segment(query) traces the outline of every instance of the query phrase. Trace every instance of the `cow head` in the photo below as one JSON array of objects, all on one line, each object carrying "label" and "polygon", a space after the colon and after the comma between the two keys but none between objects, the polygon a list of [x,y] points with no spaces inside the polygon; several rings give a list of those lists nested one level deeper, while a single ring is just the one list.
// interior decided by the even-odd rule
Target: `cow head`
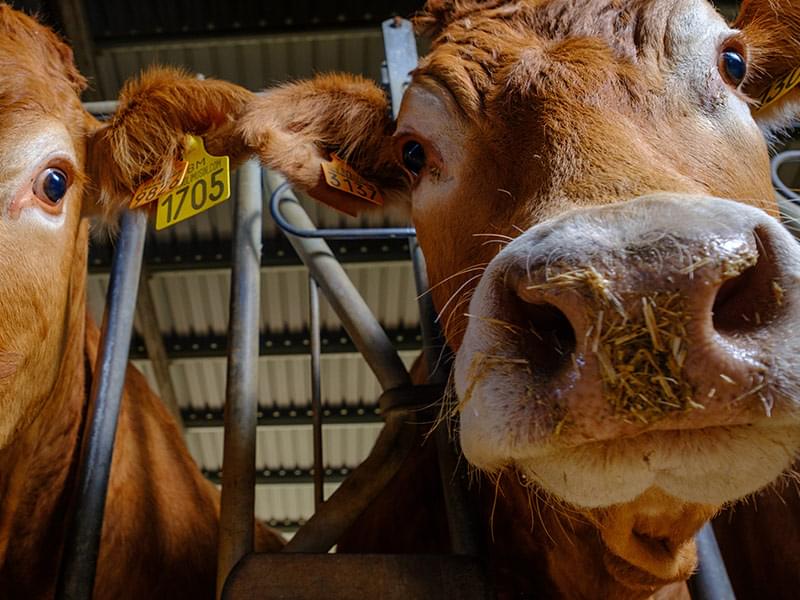
[{"label": "cow head", "polygon": [[173,161],[180,153],[184,133],[204,135],[209,152],[241,156],[243,147],[229,135],[235,117],[251,94],[233,85],[209,81],[200,82],[174,70],[155,70],[123,89],[120,110],[110,122],[101,125],[82,108],[79,95],[86,83],[74,66],[70,49],[50,30],[4,4],[0,6],[0,167],[0,405],[0,450],[8,445],[38,414],[57,386],[69,386],[69,373],[64,372],[65,357],[78,354],[77,363],[83,365],[83,341],[80,335],[85,309],[84,290],[87,244],[86,216],[104,214],[109,218],[129,201],[132,190],[148,177],[168,177]]},{"label": "cow head", "polygon": [[623,584],[650,585],[686,578],[696,564],[692,535],[719,507],[768,485],[790,466],[800,444],[799,400],[800,254],[794,240],[781,228],[770,182],[767,138],[789,125],[800,110],[800,92],[794,91],[762,110],[755,99],[800,61],[800,7],[788,0],[748,0],[732,28],[703,0],[525,0],[515,1],[431,0],[418,22],[433,34],[433,47],[414,74],[396,124],[388,118],[384,95],[372,84],[354,77],[326,76],[272,90],[254,103],[241,127],[262,160],[320,199],[347,201],[324,183],[319,165],[333,149],[386,192],[409,203],[450,346],[457,351],[455,372],[461,444],[469,463],[488,473],[516,472],[519,480],[539,493],[584,512],[600,530],[608,567]]}]

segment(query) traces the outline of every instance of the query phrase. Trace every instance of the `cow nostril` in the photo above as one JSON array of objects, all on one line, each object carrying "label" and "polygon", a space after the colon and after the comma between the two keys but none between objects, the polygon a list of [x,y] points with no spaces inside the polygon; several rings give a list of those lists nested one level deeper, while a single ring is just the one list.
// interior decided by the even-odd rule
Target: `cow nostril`
[{"label": "cow nostril", "polygon": [[717,292],[712,309],[712,320],[714,328],[719,334],[731,336],[754,330],[771,321],[777,314],[782,302],[782,294],[768,232],[758,229],[754,233],[760,245],[756,264],[746,269],[737,275],[723,282]]},{"label": "cow nostril", "polygon": [[519,339],[520,353],[528,359],[533,375],[541,377],[551,377],[565,365],[571,363],[576,346],[576,338],[574,330],[567,316],[554,305],[547,303],[529,303],[518,297],[516,305],[517,322],[523,328]]}]

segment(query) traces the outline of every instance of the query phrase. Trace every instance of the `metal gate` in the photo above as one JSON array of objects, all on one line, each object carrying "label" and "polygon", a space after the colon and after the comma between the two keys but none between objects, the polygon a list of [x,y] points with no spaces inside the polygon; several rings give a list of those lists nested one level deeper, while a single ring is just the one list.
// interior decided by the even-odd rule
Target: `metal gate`
[{"label": "metal gate", "polygon": [[[439,400],[448,375],[439,366],[437,349],[442,343],[428,289],[424,260],[413,229],[316,229],[285,181],[266,173],[272,192],[268,208],[309,271],[315,513],[278,556],[253,554],[257,382],[259,285],[263,199],[262,170],[254,160],[241,167],[239,194],[234,200],[233,272],[231,286],[222,499],[217,595],[228,598],[269,597],[270,590],[280,591],[280,598],[315,598],[320,593],[306,573],[328,582],[324,597],[349,598],[368,590],[376,597],[488,598],[492,595],[485,576],[475,516],[469,511],[462,462],[444,427],[438,427],[435,436],[453,555],[429,557],[392,555],[372,556],[326,554],[400,468],[411,447],[417,424],[414,408]],[[120,235],[114,256],[98,360],[98,373],[91,395],[93,409],[80,471],[78,507],[68,532],[57,595],[61,600],[91,598],[115,433],[131,337],[147,220],[143,213],[125,213],[122,218]],[[320,289],[338,315],[353,342],[379,380],[383,391],[379,404],[386,423],[370,455],[326,502],[322,502],[323,473],[319,295]],[[407,238],[420,302],[421,324],[431,385],[414,387],[392,343],[347,276],[325,240]],[[410,22],[394,18],[383,24],[387,61],[383,70],[395,115],[417,57]],[[712,531],[707,524],[697,538],[700,569],[690,582],[693,599],[733,599],[734,595]],[[776,176],[781,163],[800,157],[789,154],[775,159],[775,184],[786,198],[799,198]],[[113,112],[114,103],[97,103],[89,108],[100,115]]]}]

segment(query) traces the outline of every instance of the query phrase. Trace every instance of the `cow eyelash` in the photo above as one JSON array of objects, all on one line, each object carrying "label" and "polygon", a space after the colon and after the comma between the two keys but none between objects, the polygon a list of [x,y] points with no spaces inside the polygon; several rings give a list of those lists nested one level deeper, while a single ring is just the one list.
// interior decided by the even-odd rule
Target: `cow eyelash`
[{"label": "cow eyelash", "polygon": [[723,80],[729,85],[737,89],[741,86],[746,79],[749,71],[749,58],[748,53],[744,45],[737,38],[733,38],[726,41],[719,52],[718,63],[718,69]]},{"label": "cow eyelash", "polygon": [[418,182],[422,176],[429,173],[436,175],[440,172],[437,153],[432,148],[430,144],[417,135],[411,133],[398,135],[395,143],[396,161],[407,175],[412,184]]}]

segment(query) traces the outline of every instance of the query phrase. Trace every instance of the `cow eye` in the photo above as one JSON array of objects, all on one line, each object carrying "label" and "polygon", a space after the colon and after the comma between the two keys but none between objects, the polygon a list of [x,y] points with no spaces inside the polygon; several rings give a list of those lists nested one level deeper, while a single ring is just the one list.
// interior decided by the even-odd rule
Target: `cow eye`
[{"label": "cow eye", "polygon": [[420,175],[426,164],[426,155],[423,147],[419,142],[413,141],[409,141],[403,146],[402,153],[402,158],[405,168],[411,173],[416,176]]},{"label": "cow eye", "polygon": [[723,52],[720,57],[720,71],[726,81],[737,88],[745,79],[747,72],[747,64],[743,55],[739,51],[729,49]]},{"label": "cow eye", "polygon": [[51,167],[42,171],[36,178],[33,185],[33,192],[41,201],[54,206],[59,204],[67,192],[69,185],[68,177],[63,171],[57,168]]}]

